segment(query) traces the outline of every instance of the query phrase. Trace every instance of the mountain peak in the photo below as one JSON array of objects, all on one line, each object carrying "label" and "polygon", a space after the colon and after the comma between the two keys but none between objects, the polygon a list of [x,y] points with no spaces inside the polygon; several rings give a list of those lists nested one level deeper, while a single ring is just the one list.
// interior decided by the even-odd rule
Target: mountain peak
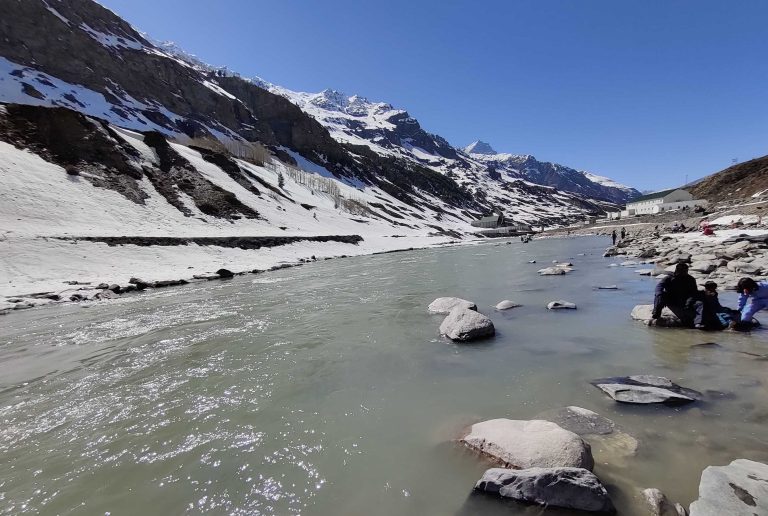
[{"label": "mountain peak", "polygon": [[464,152],[468,154],[481,154],[488,155],[499,154],[487,143],[479,140],[472,143],[464,148]]}]

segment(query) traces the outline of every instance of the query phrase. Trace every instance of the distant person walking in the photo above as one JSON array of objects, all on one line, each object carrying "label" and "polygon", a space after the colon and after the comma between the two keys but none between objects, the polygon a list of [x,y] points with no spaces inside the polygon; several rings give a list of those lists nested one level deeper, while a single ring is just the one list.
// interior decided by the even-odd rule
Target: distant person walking
[{"label": "distant person walking", "polygon": [[626,231],[624,227],[621,228],[620,236],[621,234],[621,239],[624,240],[626,235]]},{"label": "distant person walking", "polygon": [[612,238],[612,243],[614,247],[616,245],[617,235],[615,228],[612,232],[611,236]]}]

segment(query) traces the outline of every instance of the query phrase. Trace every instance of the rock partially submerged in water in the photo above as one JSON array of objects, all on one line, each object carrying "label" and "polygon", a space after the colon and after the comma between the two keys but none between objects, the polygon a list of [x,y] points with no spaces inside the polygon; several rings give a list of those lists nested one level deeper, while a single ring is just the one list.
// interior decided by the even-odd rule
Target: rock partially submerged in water
[{"label": "rock partially submerged in water", "polygon": [[717,516],[726,515],[742,516],[763,515],[768,514],[768,465],[762,463],[744,459],[736,459],[726,466],[709,466],[702,473],[699,489],[699,498],[690,505],[690,516]]},{"label": "rock partially submerged in water", "polygon": [[456,297],[441,297],[434,300],[428,307],[428,312],[435,314],[449,314],[455,307],[462,307],[471,310],[477,310],[477,307],[475,303]]},{"label": "rock partially submerged in water", "polygon": [[553,266],[554,267],[548,267],[541,269],[536,272],[541,275],[565,275],[567,271],[566,268]]},{"label": "rock partially submerged in water", "polygon": [[611,420],[591,410],[575,406],[569,406],[542,412],[535,418],[550,421],[588,440],[592,446],[592,453],[596,455],[599,462],[609,462],[615,465],[624,458],[635,455],[639,445],[637,439],[622,430]]},{"label": "rock partially submerged in water", "polygon": [[684,508],[679,504],[672,504],[660,490],[655,488],[643,489],[642,494],[645,499],[650,511],[651,516],[687,516],[687,513]]},{"label": "rock partially submerged in water", "polygon": [[475,489],[523,502],[556,507],[608,514],[614,513],[615,509],[606,489],[595,475],[586,469],[569,467],[549,468],[536,467],[522,470],[513,470],[501,468],[488,469],[477,483]]},{"label": "rock partially submerged in water", "polygon": [[578,435],[585,435],[590,434],[605,435],[614,432],[616,426],[613,421],[590,410],[575,406],[569,406],[543,412],[537,415],[536,418],[553,422],[561,427]]},{"label": "rock partially submerged in water", "polygon": [[523,468],[540,467],[570,467],[592,469],[594,464],[590,445],[574,433],[567,430],[552,422],[540,420],[526,420],[494,419],[477,423],[471,426],[469,433],[460,440],[466,446],[483,454],[505,467]]},{"label": "rock partially submerged in water", "polygon": [[522,305],[513,302],[509,300],[504,300],[500,302],[494,307],[498,310],[506,310],[522,306]]},{"label": "rock partially submerged in water", "polygon": [[695,390],[682,387],[663,377],[647,375],[634,375],[626,377],[613,377],[594,380],[590,383],[604,392],[616,401],[624,403],[641,404],[653,404],[662,403],[668,405],[677,405],[690,403],[702,399],[702,394]]},{"label": "rock partially submerged in water", "polygon": [[456,306],[444,320],[440,326],[440,332],[450,339],[455,341],[464,342],[491,337],[495,334],[495,328],[491,320],[486,316],[462,306]]},{"label": "rock partially submerged in water", "polygon": [[607,285],[603,286],[599,286],[595,287],[595,289],[600,290],[618,290],[618,286],[616,285]]},{"label": "rock partially submerged in water", "polygon": [[577,309],[576,304],[571,302],[562,300],[554,301],[547,304],[547,309],[551,310],[564,309]]},{"label": "rock partially submerged in water", "polygon": [[652,320],[653,305],[636,305],[631,312],[632,319],[642,321],[647,324],[662,327],[684,327],[682,323],[672,311],[665,307],[662,311],[661,315],[658,319]]}]

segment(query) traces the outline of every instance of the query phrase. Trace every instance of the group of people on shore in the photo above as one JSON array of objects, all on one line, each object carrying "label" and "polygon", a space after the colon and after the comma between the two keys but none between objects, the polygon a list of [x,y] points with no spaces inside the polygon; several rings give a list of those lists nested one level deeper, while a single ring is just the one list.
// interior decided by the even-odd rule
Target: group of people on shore
[{"label": "group of people on shore", "polygon": [[719,301],[716,282],[712,281],[705,282],[704,290],[699,290],[696,281],[688,272],[688,264],[678,262],[673,273],[660,281],[656,287],[652,319],[660,319],[663,308],[668,307],[685,326],[706,330],[721,330],[729,328],[741,331],[747,331],[760,324],[753,317],[758,311],[768,308],[768,282],[758,282],[751,278],[746,277],[739,280],[737,287],[739,294],[738,309],[733,309],[722,306]]},{"label": "group of people on shore", "polygon": [[[613,246],[614,245],[615,247],[617,238],[617,233],[615,229],[614,229],[611,234]],[[623,227],[622,227],[620,232],[621,240],[625,239],[627,233],[625,228]]]}]

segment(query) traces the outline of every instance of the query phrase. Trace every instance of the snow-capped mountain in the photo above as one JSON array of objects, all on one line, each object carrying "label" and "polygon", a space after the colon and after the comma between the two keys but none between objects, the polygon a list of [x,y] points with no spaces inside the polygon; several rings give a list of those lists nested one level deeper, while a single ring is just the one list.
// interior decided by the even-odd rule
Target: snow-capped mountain
[{"label": "snow-capped mountain", "polygon": [[519,179],[588,197],[620,203],[640,194],[636,190],[608,180],[591,180],[600,177],[579,172],[569,167],[537,160],[529,155],[498,154],[488,143],[478,140],[461,150],[455,149],[444,138],[426,131],[407,111],[394,108],[391,104],[371,101],[358,95],[349,96],[334,90],[325,90],[319,93],[296,92],[270,83],[260,78],[253,78],[254,83],[288,99],[327,128],[333,138],[340,142],[366,146],[382,156],[394,156],[407,159],[447,175],[468,188],[482,192],[485,197],[502,207],[511,200],[501,191],[510,180]]},{"label": "snow-capped mountain", "polygon": [[492,149],[490,145],[481,141],[477,141],[464,149],[472,158],[485,164],[499,174],[503,172],[513,177],[519,177],[532,182],[555,187],[559,189],[575,193],[580,193],[590,197],[605,198],[617,203],[622,203],[629,199],[639,196],[640,192],[635,189],[619,183],[608,178],[589,173],[551,162],[542,162],[530,155],[520,155],[504,153],[498,153]]},{"label": "snow-capped mountain", "polygon": [[493,155],[498,153],[487,143],[479,140],[477,140],[472,143],[463,149],[466,154],[472,154]]},{"label": "snow-capped mountain", "polygon": [[318,94],[296,93],[258,79],[245,80],[223,68],[209,66],[174,45],[153,43],[115,14],[92,0],[72,0],[65,2],[30,0],[18,3],[0,19],[0,102],[63,107],[105,120],[114,126],[140,131],[156,131],[176,139],[212,140],[227,143],[246,141],[261,142],[276,158],[311,171],[318,170],[345,184],[355,184],[360,190],[379,188],[389,196],[413,207],[421,215],[407,224],[420,227],[419,217],[442,219],[448,207],[459,210],[465,221],[498,208],[521,222],[548,225],[568,223],[611,206],[608,197],[589,191],[562,191],[508,170],[500,170],[451,146],[443,137],[426,132],[409,113],[388,104],[327,90]]}]

